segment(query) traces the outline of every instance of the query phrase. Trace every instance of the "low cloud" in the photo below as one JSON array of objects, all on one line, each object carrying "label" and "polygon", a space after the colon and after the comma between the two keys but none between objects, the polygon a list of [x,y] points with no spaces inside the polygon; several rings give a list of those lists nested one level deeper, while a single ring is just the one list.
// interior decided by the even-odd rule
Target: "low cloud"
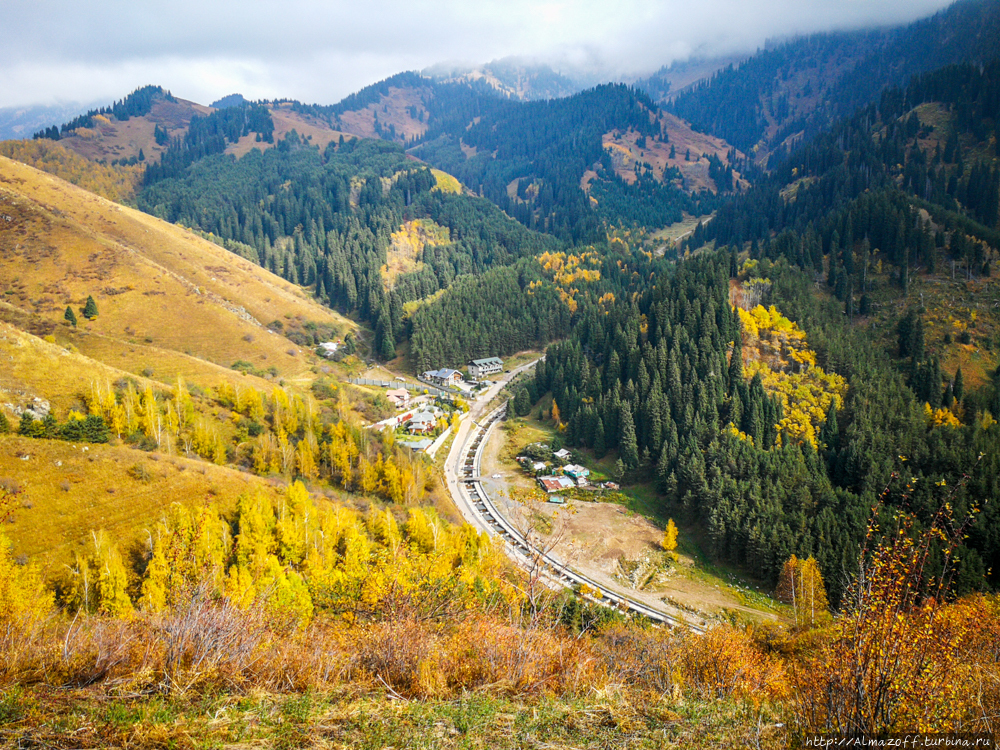
[{"label": "low cloud", "polygon": [[938,0],[766,0],[750,4],[744,0],[664,1],[633,0],[573,2],[512,0],[501,2],[390,0],[366,4],[293,0],[279,4],[254,1],[213,3],[178,0],[168,6],[130,0],[100,2],[12,0],[4,10],[4,44],[0,46],[0,64],[6,75],[0,91],[0,107],[63,101],[113,100],[146,83],[160,84],[180,97],[206,103],[233,91],[251,98],[291,97],[309,102],[332,103],[368,84],[403,70],[421,69],[446,60],[486,61],[514,55],[549,61],[555,66],[607,77],[646,73],[689,55],[710,56],[752,51],[771,38],[818,31],[903,23],[932,13],[948,3]]}]

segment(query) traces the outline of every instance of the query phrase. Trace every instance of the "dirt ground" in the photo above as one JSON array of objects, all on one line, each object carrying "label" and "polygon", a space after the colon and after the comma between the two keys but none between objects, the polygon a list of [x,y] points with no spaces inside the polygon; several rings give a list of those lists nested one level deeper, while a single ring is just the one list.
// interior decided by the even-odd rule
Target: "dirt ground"
[{"label": "dirt ground", "polygon": [[549,503],[533,479],[527,476],[514,461],[505,457],[504,442],[513,438],[502,430],[496,430],[484,452],[482,466],[485,488],[499,510],[521,531],[530,533],[550,554],[611,589],[652,605],[674,610],[675,614],[697,622],[716,619],[733,610],[755,620],[777,620],[775,613],[744,605],[726,582],[698,570],[692,557],[681,555],[676,563],[665,565],[660,541],[664,532],[654,522],[616,503],[573,501],[562,507]]}]

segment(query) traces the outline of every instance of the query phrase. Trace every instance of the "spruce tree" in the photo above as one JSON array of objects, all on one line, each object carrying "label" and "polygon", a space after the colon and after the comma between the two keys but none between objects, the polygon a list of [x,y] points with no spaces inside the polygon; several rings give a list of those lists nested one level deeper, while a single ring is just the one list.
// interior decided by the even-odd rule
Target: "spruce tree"
[{"label": "spruce tree", "polygon": [[96,303],[92,296],[88,296],[87,300],[82,312],[87,319],[92,320],[98,316],[98,311]]},{"label": "spruce tree", "polygon": [[67,306],[64,315],[64,319],[70,323],[74,327],[76,327],[78,322],[76,316],[71,307],[72,306]]},{"label": "spruce tree", "polygon": [[597,417],[596,424],[594,431],[593,448],[595,458],[599,459],[603,457],[606,453],[605,433],[603,421],[602,417]]},{"label": "spruce tree", "polygon": [[623,403],[620,409],[620,420],[619,418],[620,431],[619,444],[621,459],[626,466],[630,468],[635,468],[638,464],[638,450],[637,439],[633,420],[630,409],[627,403]]}]

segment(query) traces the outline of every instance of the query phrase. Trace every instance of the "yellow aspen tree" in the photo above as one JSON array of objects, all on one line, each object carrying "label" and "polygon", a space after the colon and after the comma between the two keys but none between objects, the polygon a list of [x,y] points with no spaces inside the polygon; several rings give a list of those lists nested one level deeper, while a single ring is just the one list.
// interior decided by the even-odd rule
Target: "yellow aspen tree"
[{"label": "yellow aspen tree", "polygon": [[161,538],[155,544],[153,554],[148,564],[144,575],[139,602],[139,606],[143,611],[152,612],[159,612],[166,609],[171,570],[164,549],[164,543]]},{"label": "yellow aspen tree", "polygon": [[314,453],[308,439],[301,439],[296,448],[296,467],[300,476],[308,480],[314,480],[319,476]]},{"label": "yellow aspen tree", "polygon": [[259,475],[265,475],[270,471],[274,459],[275,445],[275,441],[273,435],[268,431],[257,436],[254,441],[253,452],[253,464],[254,472]]},{"label": "yellow aspen tree", "polygon": [[257,592],[251,573],[244,565],[234,564],[229,569],[224,586],[224,594],[238,609],[245,610],[249,608],[255,600]]},{"label": "yellow aspen tree", "polygon": [[220,466],[226,464],[226,445],[218,431],[214,431],[211,455],[212,462]]},{"label": "yellow aspen tree", "polygon": [[69,566],[70,582],[68,589],[63,596],[65,603],[70,609],[76,611],[91,612],[96,605],[96,592],[94,584],[94,575],[90,565],[90,561],[87,555],[75,552],[73,564]]},{"label": "yellow aspen tree", "polygon": [[378,471],[375,465],[371,464],[364,456],[360,456],[358,462],[358,467],[360,487],[363,494],[370,494],[374,493],[378,486]]},{"label": "yellow aspen tree", "polygon": [[776,598],[783,603],[791,605],[796,624],[800,624],[800,614],[798,598],[799,578],[799,559],[793,554],[785,563],[780,574],[775,594]]},{"label": "yellow aspen tree", "polygon": [[259,423],[264,421],[265,415],[264,403],[265,399],[262,393],[252,388],[247,395],[247,416],[251,419]]},{"label": "yellow aspen tree", "polygon": [[811,555],[807,560],[801,561],[799,578],[800,592],[798,598],[803,614],[803,618],[811,627],[829,617],[829,605],[824,581],[816,561]]},{"label": "yellow aspen tree", "polygon": [[266,558],[276,551],[276,542],[273,531],[276,523],[273,506],[268,498],[256,493],[241,495],[237,503],[237,522],[238,532],[235,542],[235,551],[236,563],[247,567],[255,579],[259,577]]},{"label": "yellow aspen tree", "polygon": [[778,581],[776,596],[780,601],[791,605],[797,625],[813,626],[829,617],[829,607],[825,585],[817,563],[813,557],[803,560],[793,555],[784,565]]},{"label": "yellow aspen tree", "polygon": [[159,412],[151,385],[147,385],[140,400],[139,407],[139,426],[144,435],[151,438],[155,438],[157,433],[156,422]]},{"label": "yellow aspen tree", "polygon": [[403,528],[412,547],[421,552],[428,553],[435,549],[435,536],[432,530],[432,525],[422,508],[410,508],[409,517]]},{"label": "yellow aspen tree", "polygon": [[387,460],[383,462],[382,468],[383,486],[384,497],[394,503],[399,504],[403,503],[404,497],[402,479],[400,471],[392,460]]},{"label": "yellow aspen tree", "polygon": [[36,618],[44,617],[53,607],[53,597],[46,589],[36,565],[18,566],[11,553],[10,545],[5,536],[0,532],[0,626],[11,624],[25,616]]},{"label": "yellow aspen tree", "polygon": [[668,520],[661,544],[664,550],[671,558],[676,560],[677,556],[676,550],[677,546],[678,530],[672,518]]},{"label": "yellow aspen tree", "polygon": [[108,538],[107,534],[102,530],[92,534],[94,546],[94,566],[96,575],[97,611],[115,617],[125,617],[133,613],[133,605],[127,593],[128,580],[127,571],[117,548]]}]

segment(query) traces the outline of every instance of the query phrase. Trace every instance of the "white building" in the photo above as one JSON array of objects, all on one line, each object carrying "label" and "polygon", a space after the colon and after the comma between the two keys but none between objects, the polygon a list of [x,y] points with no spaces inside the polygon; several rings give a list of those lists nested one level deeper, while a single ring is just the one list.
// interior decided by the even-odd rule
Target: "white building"
[{"label": "white building", "polygon": [[502,360],[496,357],[472,360],[468,364],[468,369],[470,378],[477,380],[503,371],[503,364]]}]

